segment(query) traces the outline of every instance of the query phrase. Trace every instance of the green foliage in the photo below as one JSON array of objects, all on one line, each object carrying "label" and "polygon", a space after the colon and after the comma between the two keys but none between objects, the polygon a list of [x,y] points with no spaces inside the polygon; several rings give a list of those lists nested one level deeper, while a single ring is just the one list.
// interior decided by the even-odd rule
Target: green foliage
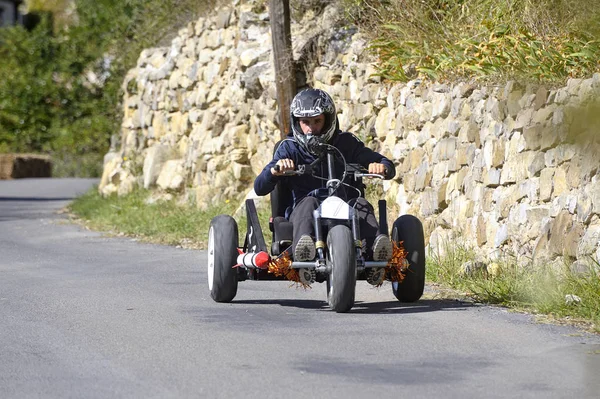
[{"label": "green foliage", "polygon": [[[134,66],[141,50],[158,44],[172,33],[214,5],[216,1],[198,2],[194,0],[75,0],[76,22],[53,28],[51,15],[43,14],[42,22],[30,33],[21,27],[0,29],[0,74],[5,78],[0,81],[0,152],[31,152],[52,154],[55,162],[55,175],[97,176],[101,169],[102,155],[107,152],[111,135],[119,132],[122,115],[120,104],[122,93],[120,87],[127,70]],[[55,2],[57,6],[68,2]]]},{"label": "green foliage", "polygon": [[[114,195],[104,198],[100,196],[97,189],[93,189],[75,200],[70,206],[71,212],[84,221],[90,227],[96,230],[116,232],[136,237],[144,241],[174,245],[184,245],[196,248],[205,249],[211,219],[218,214],[228,214],[236,217],[241,240],[246,230],[246,222],[245,213],[235,213],[239,202],[235,201],[227,201],[222,204],[216,205],[204,211],[198,210],[193,204],[180,204],[175,200],[163,201],[148,203],[151,192],[139,189],[126,196],[121,197]],[[266,208],[258,208],[259,219],[264,230],[265,240],[270,243],[271,238],[267,226],[270,210]]]},{"label": "green foliage", "polygon": [[76,199],[70,206],[71,211],[79,217],[85,220],[92,228],[104,231],[112,231],[134,236],[146,241],[174,245],[184,243],[202,248],[207,242],[208,227],[212,217],[220,213],[232,214],[235,208],[231,202],[204,212],[200,211],[190,206],[180,206],[174,200],[156,202],[152,204],[146,204],[151,192],[144,190],[137,190],[126,196],[120,197],[113,195],[107,198],[101,197],[95,188],[86,194]]},{"label": "green foliage", "polygon": [[468,77],[491,79],[522,78],[528,80],[557,82],[567,78],[588,76],[600,69],[600,43],[597,39],[600,32],[600,3],[580,0],[510,0],[499,2],[491,0],[425,0],[417,2],[405,0],[386,1],[370,0],[344,0],[349,17],[370,32],[373,40],[371,48],[380,58],[380,75],[390,80],[405,81],[419,74],[434,79],[442,79]]},{"label": "green foliage", "polygon": [[51,132],[53,119],[52,115],[60,105],[60,90],[53,82],[53,68],[49,66],[54,58],[57,50],[55,45],[48,34],[50,27],[49,18],[44,18],[41,24],[30,34],[20,27],[4,29],[0,30],[0,74],[4,77],[0,81],[0,142],[3,147],[15,151],[23,152],[28,151],[42,151],[47,150],[46,145],[52,136]]},{"label": "green foliage", "polygon": [[[593,324],[592,328],[600,332],[600,266],[596,260],[592,260],[591,270],[586,274],[572,273],[568,266],[561,268],[544,264],[518,266],[515,258],[507,257],[496,261],[494,273],[489,264],[477,273],[465,273],[463,267],[466,262],[472,261],[475,257],[471,249],[454,245],[448,245],[443,256],[435,255],[428,259],[426,280],[442,283],[466,293],[477,300],[487,303],[500,305],[546,315],[584,321]],[[570,302],[565,299],[569,296],[580,297],[580,302]]]}]

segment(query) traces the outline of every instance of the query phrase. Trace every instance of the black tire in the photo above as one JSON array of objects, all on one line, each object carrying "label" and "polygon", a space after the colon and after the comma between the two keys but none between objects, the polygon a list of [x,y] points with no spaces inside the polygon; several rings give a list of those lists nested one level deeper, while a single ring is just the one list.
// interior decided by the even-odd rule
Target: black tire
[{"label": "black tire", "polygon": [[327,262],[332,268],[327,280],[327,293],[329,306],[336,312],[341,313],[349,311],[354,304],[355,299],[356,279],[356,255],[351,231],[347,226],[341,225],[337,225],[330,230],[327,239]]},{"label": "black tire", "polygon": [[403,241],[403,246],[407,253],[407,258],[409,265],[405,278],[401,283],[393,282],[392,287],[395,297],[402,302],[414,302],[420,299],[423,293],[425,284],[425,249],[423,227],[419,219],[411,215],[403,215],[394,222],[392,230],[392,240],[397,243]]},{"label": "black tire", "polygon": [[209,232],[208,247],[208,280],[210,293],[214,301],[219,302],[228,302],[232,301],[236,294],[238,285],[237,270],[233,266],[237,265],[238,247],[238,230],[236,221],[230,215],[218,215],[211,220]]}]

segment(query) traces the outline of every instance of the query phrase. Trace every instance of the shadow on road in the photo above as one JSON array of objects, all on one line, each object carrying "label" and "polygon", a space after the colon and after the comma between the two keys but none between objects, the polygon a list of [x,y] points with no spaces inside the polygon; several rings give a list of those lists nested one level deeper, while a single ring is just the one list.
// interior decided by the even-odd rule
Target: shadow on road
[{"label": "shadow on road", "polygon": [[292,307],[304,309],[328,309],[327,303],[322,300],[309,300],[295,299],[291,300],[281,299],[268,299],[264,300],[246,300],[232,301],[232,304],[264,305],[278,305],[286,307]]},{"label": "shadow on road", "polygon": [[360,302],[356,302],[351,312],[356,313],[400,313],[405,314],[422,313],[446,310],[465,310],[475,305],[471,303],[453,300],[437,299],[423,299],[416,302],[410,303],[402,303],[397,301],[377,302],[372,302],[366,303]]},{"label": "shadow on road", "polygon": [[[465,310],[475,305],[471,303],[453,300],[435,299],[424,299],[417,302],[411,303],[401,303],[397,301],[375,302],[363,302],[357,301],[349,313],[362,313],[366,314],[375,313],[405,314],[420,313],[448,310]],[[286,307],[292,307],[304,309],[315,309],[330,310],[325,300],[314,300],[272,300],[247,300],[233,301],[232,304],[263,305],[278,305]]]}]

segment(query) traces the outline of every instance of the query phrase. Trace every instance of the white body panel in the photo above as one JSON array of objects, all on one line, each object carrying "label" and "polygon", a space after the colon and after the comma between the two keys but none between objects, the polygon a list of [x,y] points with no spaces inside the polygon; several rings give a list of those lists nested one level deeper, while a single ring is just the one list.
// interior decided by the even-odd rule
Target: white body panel
[{"label": "white body panel", "polygon": [[319,211],[321,217],[324,218],[344,220],[349,220],[351,217],[351,207],[344,201],[337,197],[333,196],[325,199],[321,204],[318,211]]}]

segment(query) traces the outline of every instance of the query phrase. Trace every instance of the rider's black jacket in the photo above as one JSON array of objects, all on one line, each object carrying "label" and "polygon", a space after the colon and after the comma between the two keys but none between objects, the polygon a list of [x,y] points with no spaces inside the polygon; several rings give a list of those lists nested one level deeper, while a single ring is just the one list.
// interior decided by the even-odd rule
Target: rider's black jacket
[{"label": "rider's black jacket", "polygon": [[[314,176],[327,177],[327,164],[326,157],[322,156],[320,161],[312,168],[312,174],[297,176],[273,176],[269,170],[281,159],[293,159],[295,166],[311,164],[318,158],[295,141],[292,137],[287,137],[278,147],[271,162],[267,164],[254,183],[254,190],[257,195],[265,195],[270,193],[278,182],[282,182],[292,193],[294,207],[302,199],[315,190],[326,186],[326,180],[320,179]],[[389,159],[365,146],[363,142],[351,133],[338,131],[332,137],[330,144],[336,147],[341,153],[347,163],[361,164],[366,169],[370,163],[383,163],[386,168],[386,180],[395,177],[395,167]],[[335,194],[347,200],[358,196],[358,191],[351,188],[344,187]],[[341,179],[344,168],[340,155],[336,153],[336,161],[335,166],[336,178]],[[347,176],[344,182],[352,185],[351,179]]]}]

